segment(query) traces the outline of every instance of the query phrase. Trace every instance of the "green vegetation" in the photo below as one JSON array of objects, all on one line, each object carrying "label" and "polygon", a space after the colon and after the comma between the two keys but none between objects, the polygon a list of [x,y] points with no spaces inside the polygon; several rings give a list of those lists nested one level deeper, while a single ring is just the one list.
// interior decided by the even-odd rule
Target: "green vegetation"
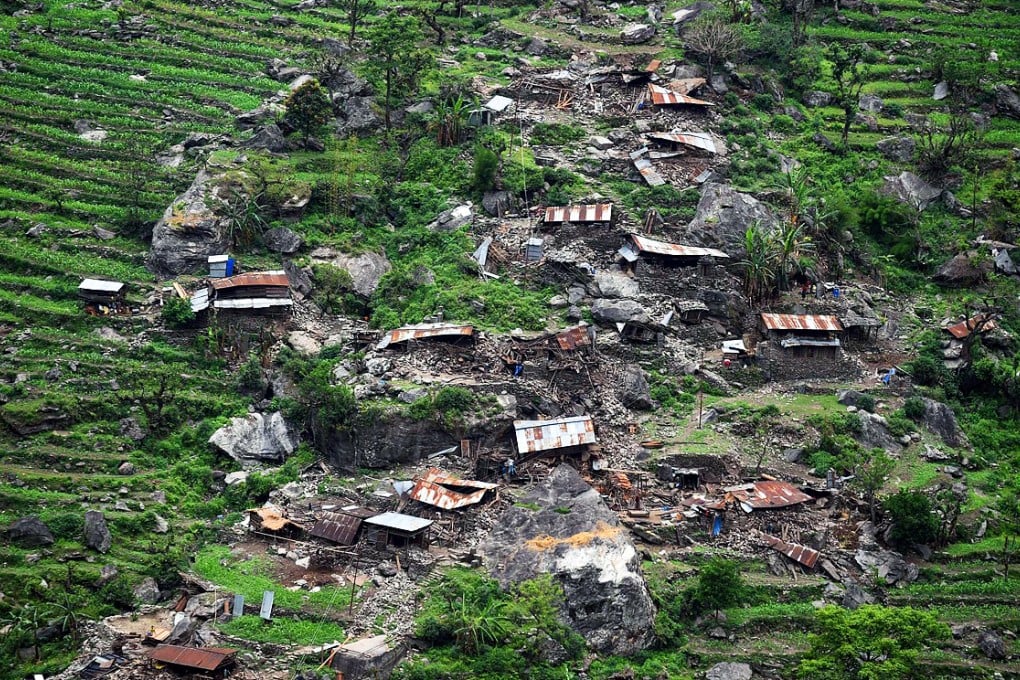
[{"label": "green vegetation", "polygon": [[219,630],[225,634],[251,641],[285,645],[303,646],[324,644],[345,639],[345,631],[338,625],[330,621],[316,621],[305,618],[299,620],[283,617],[274,617],[272,621],[268,622],[255,615],[244,615],[218,625]]}]

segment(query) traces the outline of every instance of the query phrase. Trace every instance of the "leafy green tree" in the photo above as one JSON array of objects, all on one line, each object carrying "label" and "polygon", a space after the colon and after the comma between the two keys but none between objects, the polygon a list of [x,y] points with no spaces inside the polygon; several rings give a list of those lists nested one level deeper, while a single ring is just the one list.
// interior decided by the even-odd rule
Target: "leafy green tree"
[{"label": "leafy green tree", "polygon": [[838,43],[831,43],[824,55],[831,65],[832,82],[830,89],[838,105],[843,111],[843,125],[841,135],[841,141],[844,153],[847,149],[849,131],[857,112],[859,97],[870,69],[866,61],[867,49],[864,44],[855,43],[845,47]]},{"label": "leafy green tree", "polygon": [[377,10],[377,0],[339,0],[338,4],[344,10],[349,28],[348,37],[348,45],[353,46],[356,36],[357,27],[361,24],[364,18]]},{"label": "leafy green tree", "polygon": [[749,303],[753,306],[762,301],[769,296],[775,283],[777,251],[774,238],[756,221],[746,229],[744,242],[745,258],[739,263],[743,270],[744,280],[744,287]]},{"label": "leafy green tree", "polygon": [[894,520],[891,535],[893,543],[900,547],[908,547],[914,544],[930,545],[938,537],[939,525],[938,518],[934,515],[931,500],[923,493],[901,489],[898,493],[885,499],[882,505]]},{"label": "leafy green tree", "polygon": [[313,270],[315,285],[313,299],[320,308],[320,317],[327,313],[336,314],[344,311],[344,297],[355,289],[350,273],[346,270],[329,264],[315,264]]},{"label": "leafy green tree", "polygon": [[874,523],[876,519],[877,493],[883,486],[888,476],[895,467],[895,461],[891,458],[879,447],[871,450],[867,458],[857,468],[854,483],[863,493],[870,510],[870,519]]},{"label": "leafy green tree", "polygon": [[718,558],[714,558],[702,567],[699,573],[697,583],[693,590],[691,604],[698,611],[712,611],[716,613],[725,608],[733,606],[739,603],[745,591],[745,585],[739,571],[739,562]]},{"label": "leafy green tree", "polygon": [[283,120],[291,127],[301,133],[303,140],[306,145],[312,135],[318,133],[333,117],[333,107],[327,93],[317,80],[312,79],[302,85],[292,92],[284,102],[285,112]]},{"label": "leafy green tree", "polygon": [[947,626],[939,622],[934,614],[908,607],[887,608],[877,605],[865,605],[853,611],[833,606],[826,607],[816,612],[816,632],[809,636],[811,647],[798,667],[798,677],[813,680],[894,680],[913,677],[919,652],[930,643],[949,636]]},{"label": "leafy green tree", "polygon": [[415,16],[402,16],[392,11],[384,17],[372,24],[367,31],[371,47],[372,57],[368,64],[369,69],[382,79],[384,94],[384,119],[387,132],[391,129],[391,112],[393,99],[399,91],[413,92],[417,89],[418,79],[431,57],[418,47],[423,37],[419,21]]}]

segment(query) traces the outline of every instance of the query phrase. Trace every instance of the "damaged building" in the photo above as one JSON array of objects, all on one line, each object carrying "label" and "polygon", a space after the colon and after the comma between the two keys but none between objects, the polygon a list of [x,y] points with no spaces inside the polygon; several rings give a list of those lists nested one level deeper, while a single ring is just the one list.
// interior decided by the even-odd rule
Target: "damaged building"
[{"label": "damaged building", "polygon": [[470,325],[453,324],[438,322],[406,326],[386,332],[376,346],[376,350],[404,348],[408,351],[412,350],[417,343],[424,342],[439,342],[463,347],[472,345],[474,338],[474,328]]},{"label": "damaged building", "polygon": [[540,458],[561,459],[580,469],[590,467],[594,469],[598,467],[597,439],[593,419],[589,416],[573,416],[547,420],[514,420],[514,435],[518,459],[516,464],[519,470],[529,462]]}]

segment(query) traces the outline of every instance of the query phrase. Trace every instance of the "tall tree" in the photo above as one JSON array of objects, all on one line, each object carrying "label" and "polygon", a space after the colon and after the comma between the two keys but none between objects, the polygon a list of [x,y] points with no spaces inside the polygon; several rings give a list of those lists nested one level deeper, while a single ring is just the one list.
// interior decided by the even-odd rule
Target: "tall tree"
[{"label": "tall tree", "polygon": [[378,9],[376,0],[340,0],[339,5],[345,11],[348,25],[349,25],[348,40],[348,44],[352,46],[356,38],[356,33],[358,26],[362,23],[364,18]]},{"label": "tall tree", "polygon": [[711,81],[715,65],[721,61],[734,58],[740,53],[744,46],[744,42],[742,34],[738,28],[717,15],[709,15],[697,19],[684,31],[683,38],[685,47],[690,51],[700,55],[705,58],[707,77]]},{"label": "tall tree", "polygon": [[874,523],[876,519],[876,494],[883,486],[888,476],[895,466],[895,461],[891,458],[881,449],[872,449],[866,460],[857,467],[854,483],[863,493],[869,505],[870,519]]},{"label": "tall tree", "polygon": [[867,47],[860,43],[851,44],[845,48],[838,43],[832,43],[825,53],[826,58],[831,64],[832,84],[830,89],[837,103],[842,109],[844,114],[841,141],[844,153],[847,148],[849,130],[857,112],[859,97],[870,69],[866,61],[867,55]]},{"label": "tall tree", "polygon": [[388,133],[391,127],[391,116],[392,102],[398,91],[416,89],[419,77],[428,63],[429,55],[418,47],[423,37],[419,21],[415,16],[401,16],[395,12],[391,12],[382,19],[372,24],[368,30],[368,38],[371,44],[372,58],[368,65],[383,81],[384,97],[385,125]]}]

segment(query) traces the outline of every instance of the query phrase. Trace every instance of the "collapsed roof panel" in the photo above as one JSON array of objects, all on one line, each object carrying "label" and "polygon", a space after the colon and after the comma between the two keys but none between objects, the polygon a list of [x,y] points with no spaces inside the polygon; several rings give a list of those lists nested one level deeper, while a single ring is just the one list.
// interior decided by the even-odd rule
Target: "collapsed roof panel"
[{"label": "collapsed roof panel", "polygon": [[511,99],[501,95],[495,95],[487,102],[482,107],[486,109],[497,113],[502,112],[515,102]]},{"label": "collapsed roof panel", "polygon": [[821,555],[817,550],[798,544],[786,542],[774,536],[764,534],[763,537],[766,543],[774,550],[799,563],[809,568],[813,568]]},{"label": "collapsed roof panel", "polygon": [[648,89],[651,100],[654,105],[659,106],[691,105],[696,106],[714,106],[714,104],[683,94],[678,93],[666,88],[649,83]]},{"label": "collapsed roof panel", "polygon": [[173,645],[163,645],[154,649],[147,654],[148,658],[168,664],[206,671],[214,671],[231,662],[237,650],[228,648],[215,647],[192,648]]},{"label": "collapsed roof panel", "polygon": [[787,507],[811,501],[812,497],[802,492],[789,483],[780,481],[760,481],[750,484],[723,489],[740,503],[745,511],[773,509]]},{"label": "collapsed roof panel", "polygon": [[375,348],[380,350],[392,345],[414,340],[448,337],[472,337],[474,332],[473,326],[441,323],[431,323],[406,326],[386,332]]},{"label": "collapsed roof panel", "polygon": [[958,339],[963,339],[969,336],[980,324],[980,332],[985,332],[996,328],[996,324],[990,314],[978,314],[966,320],[950,326],[945,329],[953,336]]},{"label": "collapsed roof panel", "polygon": [[594,444],[598,441],[595,436],[593,422],[589,416],[576,416],[551,420],[537,421],[514,421],[514,426],[518,450],[523,453],[543,451],[581,445]]},{"label": "collapsed roof panel", "polygon": [[709,133],[697,131],[692,132],[678,133],[670,133],[654,132],[646,134],[648,138],[662,142],[680,144],[700,149],[715,154],[717,150],[714,140]]},{"label": "collapsed roof panel", "polygon": [[544,221],[551,224],[568,222],[577,223],[608,222],[612,220],[612,211],[613,205],[609,203],[582,205],[559,207],[546,207]]},{"label": "collapsed roof panel", "polygon": [[634,165],[649,186],[664,186],[666,182],[647,158],[639,158],[634,160]]},{"label": "collapsed roof panel", "polygon": [[308,533],[313,536],[342,545],[352,545],[355,541],[359,529],[364,518],[345,513],[323,512]]},{"label": "collapsed roof panel", "polygon": [[667,243],[651,239],[634,234],[630,234],[631,244],[627,244],[621,251],[621,255],[632,261],[637,257],[630,257],[622,251],[627,249],[632,254],[634,253],[681,257],[702,257],[706,256],[729,259],[728,254],[716,249]]},{"label": "collapsed roof panel", "polygon": [[591,345],[591,339],[588,326],[585,324],[564,330],[555,336],[556,342],[560,349],[568,351],[577,349],[583,347],[587,347]]}]

